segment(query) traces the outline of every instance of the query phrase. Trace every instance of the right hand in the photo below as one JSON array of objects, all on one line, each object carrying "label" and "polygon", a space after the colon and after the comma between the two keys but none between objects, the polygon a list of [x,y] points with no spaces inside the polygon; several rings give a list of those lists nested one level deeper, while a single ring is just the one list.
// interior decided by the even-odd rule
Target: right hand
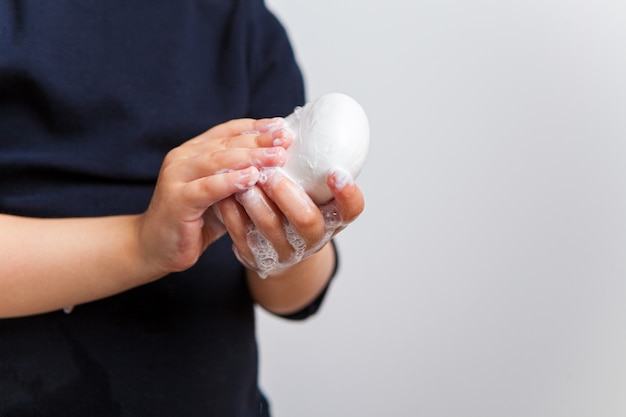
[{"label": "right hand", "polygon": [[251,119],[237,119],[217,126],[171,150],[164,159],[149,207],[140,217],[138,236],[147,261],[156,267],[159,275],[187,269],[195,263],[205,249],[226,232],[224,226],[215,216],[215,212],[210,208],[217,202],[255,185],[259,178],[259,168],[282,166],[286,160],[286,148],[292,143],[292,135],[281,118],[255,120]]}]

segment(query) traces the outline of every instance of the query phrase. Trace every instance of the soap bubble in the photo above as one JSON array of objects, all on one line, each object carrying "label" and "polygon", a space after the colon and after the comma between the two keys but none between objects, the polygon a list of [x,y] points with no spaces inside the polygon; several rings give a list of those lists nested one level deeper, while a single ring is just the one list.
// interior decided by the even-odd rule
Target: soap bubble
[{"label": "soap bubble", "polygon": [[258,230],[255,225],[251,223],[248,228],[246,236],[248,245],[254,257],[256,265],[255,266],[260,277],[265,278],[269,275],[269,273],[280,268],[279,255],[273,246]]},{"label": "soap bubble", "polygon": [[253,223],[249,224],[246,236],[248,246],[254,257],[255,265],[251,265],[252,269],[255,269],[260,277],[264,278],[279,271],[294,265],[318,251],[327,243],[332,239],[335,231],[339,228],[345,225],[335,202],[332,202],[320,207],[324,220],[326,232],[319,242],[308,249],[306,242],[286,220],[283,225],[286,237],[294,252],[290,258],[281,262],[278,253],[269,240],[264,237]]}]

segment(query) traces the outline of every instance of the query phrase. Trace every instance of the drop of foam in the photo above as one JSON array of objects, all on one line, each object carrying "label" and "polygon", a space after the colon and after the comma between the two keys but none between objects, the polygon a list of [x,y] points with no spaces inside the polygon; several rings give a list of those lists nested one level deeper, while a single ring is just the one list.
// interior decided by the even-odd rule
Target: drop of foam
[{"label": "drop of foam", "polygon": [[326,177],[333,170],[338,168],[343,169],[350,173],[355,180],[360,173],[366,160],[369,147],[370,133],[368,119],[364,110],[353,98],[341,93],[332,93],[323,96],[297,109],[285,119],[294,133],[294,142],[287,151],[287,161],[283,169],[286,175],[303,187],[316,204],[323,204],[332,199],[332,195],[326,183]]}]

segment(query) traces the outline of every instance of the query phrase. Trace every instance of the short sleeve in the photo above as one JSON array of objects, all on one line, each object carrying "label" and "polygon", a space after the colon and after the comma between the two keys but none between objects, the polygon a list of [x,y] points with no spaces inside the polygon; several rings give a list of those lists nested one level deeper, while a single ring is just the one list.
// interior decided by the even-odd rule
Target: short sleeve
[{"label": "short sleeve", "polygon": [[305,101],[305,93],[303,76],[295,56],[294,50],[284,27],[278,19],[265,5],[262,1],[254,1],[249,34],[251,48],[248,55],[250,76],[249,84],[250,92],[250,102],[249,117],[258,118],[280,116],[284,117],[291,113],[295,107],[303,105]]}]

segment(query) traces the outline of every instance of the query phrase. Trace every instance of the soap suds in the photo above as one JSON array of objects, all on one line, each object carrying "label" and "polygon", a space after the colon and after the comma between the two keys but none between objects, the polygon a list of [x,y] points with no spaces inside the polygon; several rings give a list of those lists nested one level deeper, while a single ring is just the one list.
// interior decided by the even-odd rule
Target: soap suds
[{"label": "soap suds", "polygon": [[294,250],[294,254],[286,260],[280,261],[278,253],[271,243],[261,234],[253,223],[249,223],[246,235],[248,246],[254,257],[255,264],[253,267],[261,278],[265,278],[270,275],[297,263],[320,250],[333,236],[336,230],[345,225],[335,201],[320,207],[324,219],[325,231],[324,236],[313,246],[308,249],[305,241],[287,221],[283,225],[286,237],[288,241]]},{"label": "soap suds", "polygon": [[369,148],[369,123],[363,108],[353,99],[341,93],[332,93],[321,97],[303,107],[297,107],[292,114],[285,118],[287,128],[292,130],[294,139],[292,144],[287,150],[287,163],[281,168],[261,168],[258,183],[272,186],[272,180],[277,180],[276,172],[280,171],[303,188],[315,203],[319,205],[324,219],[325,232],[322,238],[311,247],[307,247],[306,242],[288,222],[283,225],[285,236],[294,251],[290,258],[280,261],[278,253],[271,243],[261,234],[254,224],[249,225],[246,236],[249,248],[254,257],[255,268],[262,278],[288,267],[317,252],[333,237],[336,231],[346,225],[327,185],[328,174],[335,173],[335,186],[340,189],[356,179],[364,165]]}]

